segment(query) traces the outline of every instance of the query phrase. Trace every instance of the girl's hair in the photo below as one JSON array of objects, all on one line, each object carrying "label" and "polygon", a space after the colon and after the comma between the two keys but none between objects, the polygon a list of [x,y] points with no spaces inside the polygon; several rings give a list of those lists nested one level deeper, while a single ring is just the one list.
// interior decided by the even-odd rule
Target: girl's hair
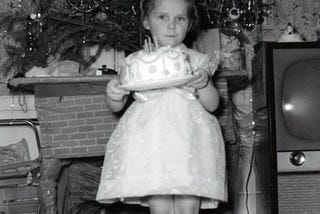
[{"label": "girl's hair", "polygon": [[[183,0],[187,3],[188,7],[188,14],[187,14],[190,21],[190,29],[196,31],[199,20],[199,19],[196,7],[194,0]],[[154,9],[156,0],[141,0],[140,5],[141,15],[141,19],[142,21],[149,16],[152,10]]]}]

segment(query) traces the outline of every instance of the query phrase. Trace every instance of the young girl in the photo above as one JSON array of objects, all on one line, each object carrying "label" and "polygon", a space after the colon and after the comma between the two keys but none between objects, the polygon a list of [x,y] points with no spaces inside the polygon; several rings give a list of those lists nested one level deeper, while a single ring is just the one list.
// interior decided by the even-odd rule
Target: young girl
[{"label": "young girl", "polygon": [[[215,117],[209,113],[217,108],[219,101],[219,95],[216,89],[210,81],[210,77],[214,72],[215,65],[209,62],[208,56],[188,48],[182,43],[188,32],[196,22],[197,14],[193,0],[143,0],[141,4],[143,25],[145,29],[149,30],[156,43],[160,46],[170,46],[178,50],[183,50],[187,54],[192,68],[198,77],[184,86],[159,89],[140,92],[135,92],[135,100],[121,118],[108,143],[97,198],[101,203],[110,203],[120,200],[126,203],[138,203],[149,206],[152,214],[197,214],[200,208],[216,208],[219,201],[226,201],[227,197],[224,144],[219,125]],[[124,107],[129,92],[119,87],[120,83],[119,79],[112,79],[107,86],[107,102],[112,111],[120,111]],[[133,57],[134,53],[127,57]]]}]

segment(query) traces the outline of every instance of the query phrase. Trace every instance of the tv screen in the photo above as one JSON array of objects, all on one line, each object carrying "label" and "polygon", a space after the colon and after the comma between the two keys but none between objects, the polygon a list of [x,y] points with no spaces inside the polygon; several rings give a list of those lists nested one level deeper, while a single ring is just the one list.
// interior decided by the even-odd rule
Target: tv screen
[{"label": "tv screen", "polygon": [[270,84],[270,98],[274,104],[274,109],[272,114],[276,144],[277,151],[290,151],[301,150],[305,151],[316,150],[320,150],[320,72],[320,48],[312,46],[312,44],[306,44],[284,44],[276,45],[271,49],[272,57],[272,67],[267,66],[267,77]]},{"label": "tv screen", "polygon": [[318,59],[313,59],[294,63],[287,68],[284,73],[282,93],[282,108],[286,126],[290,133],[296,137],[301,139],[312,140],[316,140],[320,141],[320,58]]}]

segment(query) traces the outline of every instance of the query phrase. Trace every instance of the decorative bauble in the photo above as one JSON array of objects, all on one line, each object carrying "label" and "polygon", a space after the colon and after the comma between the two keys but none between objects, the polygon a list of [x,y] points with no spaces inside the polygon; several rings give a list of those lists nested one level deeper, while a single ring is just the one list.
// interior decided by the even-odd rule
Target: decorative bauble
[{"label": "decorative bauble", "polygon": [[230,20],[235,20],[239,19],[240,15],[240,9],[236,7],[232,7],[228,12],[228,16]]},{"label": "decorative bauble", "polygon": [[37,14],[32,13],[31,15],[30,13],[30,19],[35,20],[37,18]]},{"label": "decorative bauble", "polygon": [[98,12],[95,16],[95,18],[99,21],[103,22],[107,20],[108,16],[106,13],[102,12]]}]

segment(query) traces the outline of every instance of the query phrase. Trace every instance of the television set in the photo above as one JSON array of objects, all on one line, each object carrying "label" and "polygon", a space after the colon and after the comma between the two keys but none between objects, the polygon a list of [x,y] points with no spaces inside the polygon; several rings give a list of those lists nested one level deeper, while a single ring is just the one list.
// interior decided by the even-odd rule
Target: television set
[{"label": "television set", "polygon": [[320,183],[320,63],[320,42],[300,42],[288,43],[262,42],[255,46],[256,53],[252,63],[253,114],[255,125],[255,140],[257,167],[261,167],[259,171],[260,188],[271,207],[270,213],[317,213],[320,209],[320,189],[317,184]]}]

